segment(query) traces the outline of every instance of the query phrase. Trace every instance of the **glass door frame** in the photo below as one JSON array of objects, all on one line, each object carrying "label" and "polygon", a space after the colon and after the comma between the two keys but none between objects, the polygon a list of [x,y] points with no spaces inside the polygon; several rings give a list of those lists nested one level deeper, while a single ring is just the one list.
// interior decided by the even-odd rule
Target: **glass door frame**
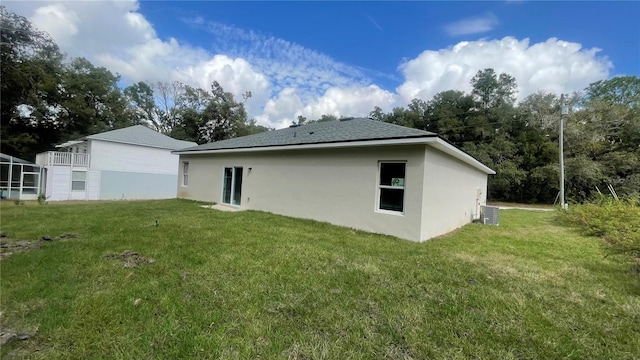
[{"label": "glass door frame", "polygon": [[[243,167],[239,166],[225,166],[223,170],[222,178],[222,186],[221,201],[223,204],[235,206],[240,206],[241,204],[242,183],[243,177]],[[227,172],[229,169],[231,172],[231,178],[229,184],[227,182]],[[230,199],[227,203],[226,198]]]}]

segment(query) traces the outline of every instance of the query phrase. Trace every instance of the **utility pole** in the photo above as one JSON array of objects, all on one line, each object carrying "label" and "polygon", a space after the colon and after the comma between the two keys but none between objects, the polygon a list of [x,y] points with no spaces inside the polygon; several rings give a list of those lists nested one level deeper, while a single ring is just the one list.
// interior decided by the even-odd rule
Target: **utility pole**
[{"label": "utility pole", "polygon": [[564,94],[561,94],[561,113],[559,131],[559,151],[560,173],[560,199],[561,209],[566,210],[565,195],[564,157],[563,150],[563,129],[564,119],[567,114],[568,116],[568,107],[565,105]]}]

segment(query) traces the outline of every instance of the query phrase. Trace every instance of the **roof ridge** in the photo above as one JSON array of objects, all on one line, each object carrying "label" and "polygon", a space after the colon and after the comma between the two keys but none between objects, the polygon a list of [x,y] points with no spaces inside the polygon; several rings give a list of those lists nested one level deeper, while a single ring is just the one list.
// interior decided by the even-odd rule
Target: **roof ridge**
[{"label": "roof ridge", "polygon": [[437,136],[436,134],[424,130],[405,127],[400,125],[383,122],[365,118],[355,118],[351,120],[318,122],[289,127],[236,138],[222,140],[184,149],[192,151],[241,148],[279,146],[286,146],[306,144],[329,143],[394,139]]},{"label": "roof ridge", "polygon": [[194,142],[176,139],[141,124],[137,124],[131,126],[107,131],[86,136],[80,139],[86,139],[106,141],[153,147],[163,148],[175,150],[192,146],[197,144]]}]

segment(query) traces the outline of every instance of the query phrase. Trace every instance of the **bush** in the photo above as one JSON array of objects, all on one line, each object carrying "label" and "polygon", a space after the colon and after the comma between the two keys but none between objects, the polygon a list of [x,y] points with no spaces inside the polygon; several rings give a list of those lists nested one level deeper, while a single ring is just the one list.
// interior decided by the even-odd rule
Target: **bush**
[{"label": "bush", "polygon": [[38,204],[41,205],[45,205],[49,202],[46,201],[46,196],[43,194],[39,194],[37,200]]},{"label": "bush", "polygon": [[601,196],[591,202],[579,205],[575,205],[565,212],[561,213],[561,220],[567,223],[579,226],[588,235],[600,237],[606,241],[610,246],[610,252],[617,254],[623,253],[631,255],[640,261],[640,199],[636,198],[620,199],[620,200],[605,196]]}]

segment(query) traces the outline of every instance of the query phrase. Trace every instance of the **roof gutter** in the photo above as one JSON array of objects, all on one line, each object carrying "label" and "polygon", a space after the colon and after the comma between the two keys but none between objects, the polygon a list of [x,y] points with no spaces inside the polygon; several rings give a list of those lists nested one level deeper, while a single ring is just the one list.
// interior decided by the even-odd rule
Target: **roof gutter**
[{"label": "roof gutter", "polygon": [[325,143],[304,144],[294,145],[281,145],[257,147],[223,149],[201,150],[174,150],[171,154],[184,155],[228,154],[255,152],[282,151],[289,150],[333,149],[338,148],[385,146],[412,145],[417,145],[421,144],[428,145],[490,175],[495,174],[495,171],[486,166],[471,156],[440,138],[435,135],[427,137],[388,139],[358,141]]}]

